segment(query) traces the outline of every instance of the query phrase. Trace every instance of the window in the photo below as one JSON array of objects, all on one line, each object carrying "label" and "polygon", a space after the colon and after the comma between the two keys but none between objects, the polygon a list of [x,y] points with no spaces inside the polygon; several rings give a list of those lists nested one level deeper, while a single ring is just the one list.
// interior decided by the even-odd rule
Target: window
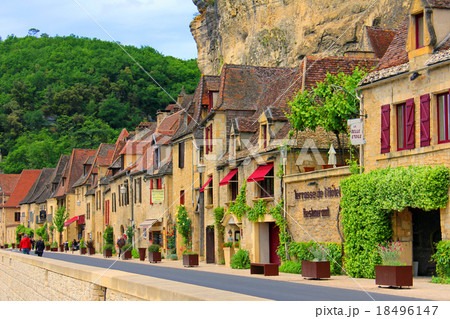
[{"label": "window", "polygon": [[116,193],[112,193],[111,198],[112,196],[112,212],[116,212]]},{"label": "window", "polygon": [[212,141],[213,136],[212,129],[212,123],[211,125],[205,128],[205,154],[209,154],[213,150]]},{"label": "window", "polygon": [[185,203],[185,192],[186,191],[182,190],[180,192],[180,205],[184,205]]},{"label": "window", "polygon": [[86,217],[89,221],[90,217],[90,203],[87,203],[86,206]]},{"label": "window", "polygon": [[415,15],[415,45],[416,49],[418,49],[424,46],[424,17],[422,12],[421,14]]},{"label": "window", "polygon": [[235,201],[237,196],[239,192],[238,177],[238,173],[236,173],[229,182],[229,187],[231,199],[231,201]]},{"label": "window", "polygon": [[216,105],[218,99],[219,93],[220,92],[215,91],[209,91],[209,96],[208,111],[211,111]]},{"label": "window", "polygon": [[264,180],[260,181],[257,182],[260,196],[259,195],[260,198],[273,197],[274,195],[274,171],[273,166],[270,171],[265,175]]},{"label": "window", "polygon": [[162,179],[160,178],[159,177],[156,181],[157,185],[157,189],[162,189]]},{"label": "window", "polygon": [[207,203],[208,205],[212,205],[213,203],[213,181],[211,178],[211,180],[208,184],[206,188],[207,194]]},{"label": "window", "polygon": [[267,125],[261,125],[262,134],[261,135],[262,143],[262,147],[265,148],[267,147]]},{"label": "window", "polygon": [[450,142],[450,127],[449,123],[450,123],[449,97],[449,93],[444,93],[446,94],[441,94],[437,96],[438,116],[438,133],[439,137],[438,142],[441,143],[446,143]]},{"label": "window", "polygon": [[406,149],[406,104],[402,104],[397,106],[397,148],[398,150],[402,150]]},{"label": "window", "polygon": [[154,159],[154,168],[157,169],[159,168],[160,162],[160,150],[159,148],[155,148]]},{"label": "window", "polygon": [[20,212],[15,212],[15,219],[14,217],[15,222],[20,222]]},{"label": "window", "polygon": [[178,144],[178,166],[180,169],[184,168],[184,163],[185,149],[185,145],[184,141]]},{"label": "window", "polygon": [[134,184],[135,189],[134,196],[134,203],[141,203],[142,201],[142,197],[141,184],[142,186],[141,178],[139,178],[134,180]]},{"label": "window", "polygon": [[108,200],[106,200],[104,204],[105,204],[105,225],[109,225],[109,215],[110,201]]},{"label": "window", "polygon": [[121,193],[122,195],[121,190],[121,185],[118,185],[118,191],[117,193],[119,194],[119,198],[118,203],[119,201],[119,207],[122,206],[122,198]]}]

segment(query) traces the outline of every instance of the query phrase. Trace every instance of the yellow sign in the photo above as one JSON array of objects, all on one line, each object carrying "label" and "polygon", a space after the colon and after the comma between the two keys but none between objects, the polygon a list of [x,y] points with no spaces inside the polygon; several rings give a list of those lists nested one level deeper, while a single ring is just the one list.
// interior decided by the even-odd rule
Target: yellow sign
[{"label": "yellow sign", "polygon": [[151,194],[152,196],[152,203],[156,204],[165,202],[164,201],[164,189],[153,189]]}]

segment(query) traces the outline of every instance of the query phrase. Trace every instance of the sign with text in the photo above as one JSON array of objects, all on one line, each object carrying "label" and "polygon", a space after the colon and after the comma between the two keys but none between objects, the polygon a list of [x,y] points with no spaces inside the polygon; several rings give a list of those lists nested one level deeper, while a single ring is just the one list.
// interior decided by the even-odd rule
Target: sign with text
[{"label": "sign with text", "polygon": [[351,119],[347,121],[347,123],[350,127],[350,141],[352,145],[360,145],[365,144],[365,141],[363,133],[363,121],[360,117],[356,119]]},{"label": "sign with text", "polygon": [[164,201],[164,189],[153,189],[152,192],[152,203],[155,204],[163,203]]},{"label": "sign with text", "polygon": [[298,192],[294,190],[295,199],[300,200],[320,199],[325,198],[336,198],[341,197],[341,187],[336,188],[335,186],[330,186],[332,187],[326,187],[322,190],[311,191],[307,192]]},{"label": "sign with text", "polygon": [[328,206],[326,209],[305,209],[304,207],[303,212],[303,214],[304,218],[319,217],[326,217],[330,216],[330,210]]}]

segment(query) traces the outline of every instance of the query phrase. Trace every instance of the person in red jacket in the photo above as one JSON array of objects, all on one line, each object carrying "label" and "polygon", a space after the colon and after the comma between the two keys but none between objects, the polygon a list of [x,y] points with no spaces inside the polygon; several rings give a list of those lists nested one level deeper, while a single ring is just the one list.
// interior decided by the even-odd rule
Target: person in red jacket
[{"label": "person in red jacket", "polygon": [[23,252],[25,254],[29,254],[29,252],[31,248],[31,243],[30,239],[29,239],[27,234],[24,234],[24,235],[19,245],[19,250]]}]

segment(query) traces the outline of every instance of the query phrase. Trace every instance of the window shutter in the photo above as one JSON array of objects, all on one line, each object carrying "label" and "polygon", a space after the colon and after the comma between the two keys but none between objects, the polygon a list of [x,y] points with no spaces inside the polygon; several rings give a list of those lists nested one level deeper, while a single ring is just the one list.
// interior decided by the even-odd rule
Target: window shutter
[{"label": "window shutter", "polygon": [[420,98],[420,131],[421,139],[420,146],[422,147],[431,145],[430,144],[430,96],[431,95],[427,94],[426,95],[422,95]]},{"label": "window shutter", "polygon": [[389,104],[387,105],[383,105],[381,108],[381,153],[386,153],[390,152],[390,106]]},{"label": "window shutter", "polygon": [[181,142],[179,145],[179,168],[184,168],[184,162],[185,150],[185,146],[184,142]]},{"label": "window shutter", "polygon": [[152,197],[153,183],[153,179],[151,179],[150,182],[150,202],[151,206],[153,204],[152,201]]},{"label": "window shutter", "polygon": [[415,147],[415,115],[414,100],[413,98],[406,101],[406,149],[414,149]]},{"label": "window shutter", "polygon": [[205,153],[208,154],[209,152],[209,141],[208,143],[209,135],[209,127],[206,127],[205,130]]},{"label": "window shutter", "polygon": [[209,151],[211,151],[212,153],[213,149],[213,134],[212,125],[211,123],[209,131],[210,135],[210,139],[209,140],[210,144]]}]

